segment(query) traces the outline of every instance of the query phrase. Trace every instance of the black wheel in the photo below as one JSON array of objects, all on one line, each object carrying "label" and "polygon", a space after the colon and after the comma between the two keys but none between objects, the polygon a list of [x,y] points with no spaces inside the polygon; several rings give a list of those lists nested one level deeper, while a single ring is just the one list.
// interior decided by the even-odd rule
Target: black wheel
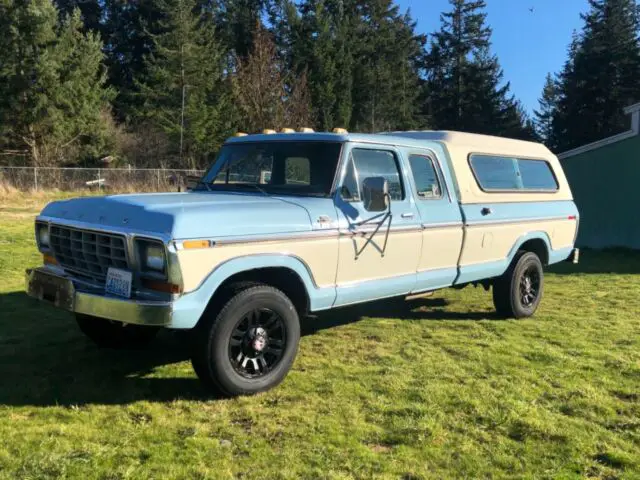
[{"label": "black wheel", "polygon": [[81,331],[95,343],[100,347],[118,349],[132,349],[141,348],[147,345],[155,337],[160,328],[155,327],[127,324],[115,321],[80,314],[76,314],[76,320]]},{"label": "black wheel", "polygon": [[496,310],[501,316],[517,318],[524,318],[532,316],[537,309],[542,297],[544,284],[544,277],[542,264],[538,256],[532,252],[519,252],[509,268],[502,277],[496,279],[493,285],[493,299]]},{"label": "black wheel", "polygon": [[271,389],[279,384],[287,374],[296,356],[300,335],[300,327],[298,314],[291,300],[281,291],[270,286],[260,285],[247,288],[233,295],[216,315],[213,311],[206,314],[194,332],[192,363],[197,375],[206,386],[214,389],[227,396],[248,395]]}]

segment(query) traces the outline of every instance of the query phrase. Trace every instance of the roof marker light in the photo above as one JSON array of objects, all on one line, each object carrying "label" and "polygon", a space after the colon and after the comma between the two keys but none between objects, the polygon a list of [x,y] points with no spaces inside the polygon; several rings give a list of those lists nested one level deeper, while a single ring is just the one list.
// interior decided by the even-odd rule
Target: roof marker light
[{"label": "roof marker light", "polygon": [[262,134],[267,134],[267,135],[271,134],[275,134],[276,132],[275,130],[271,129],[264,129],[262,132]]},{"label": "roof marker light", "polygon": [[333,131],[333,133],[340,134],[346,134],[349,132],[344,128],[334,128]]},{"label": "roof marker light", "polygon": [[297,130],[301,133],[314,133],[314,129],[307,127],[302,127]]},{"label": "roof marker light", "polygon": [[281,133],[295,133],[295,130],[291,128],[282,128],[281,131]]},{"label": "roof marker light", "polygon": [[243,137],[249,135],[246,133],[242,132],[238,132],[234,134],[234,137]]}]

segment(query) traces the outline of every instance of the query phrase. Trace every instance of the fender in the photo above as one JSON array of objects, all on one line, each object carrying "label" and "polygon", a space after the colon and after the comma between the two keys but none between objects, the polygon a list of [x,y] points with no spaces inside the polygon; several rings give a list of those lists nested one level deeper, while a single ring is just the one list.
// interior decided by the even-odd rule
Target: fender
[{"label": "fender", "polygon": [[[515,241],[513,246],[506,257],[501,260],[476,264],[460,267],[458,277],[453,285],[460,285],[476,281],[498,277],[505,273],[518,251],[524,243],[530,240],[543,240],[549,256],[549,263],[556,263],[555,256],[558,254],[551,249],[551,243],[548,234],[543,231],[532,231],[521,236]],[[557,251],[560,255],[564,255],[564,251]],[[570,253],[569,249],[564,258],[568,257]]]},{"label": "fender", "polygon": [[550,239],[547,233],[543,231],[532,231],[534,232],[529,232],[521,236],[517,239],[509,253],[508,258],[508,266],[512,262],[516,254],[523,244],[531,240],[542,240],[545,245],[548,257],[551,258],[551,254],[552,250],[551,243]]},{"label": "fender", "polygon": [[217,265],[196,290],[182,296],[175,303],[170,328],[183,329],[193,328],[197,323],[215,292],[225,281],[234,275],[247,271],[263,268],[271,268],[275,267],[288,268],[302,280],[310,300],[310,310],[315,311],[327,309],[333,305],[336,297],[336,286],[321,288],[317,286],[309,267],[302,259],[294,255],[285,253],[274,253],[272,254],[257,254],[231,258]]}]

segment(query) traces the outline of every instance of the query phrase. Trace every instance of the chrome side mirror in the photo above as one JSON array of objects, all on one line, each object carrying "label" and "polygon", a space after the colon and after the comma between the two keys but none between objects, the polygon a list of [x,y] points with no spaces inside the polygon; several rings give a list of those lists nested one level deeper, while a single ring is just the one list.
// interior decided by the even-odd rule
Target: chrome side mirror
[{"label": "chrome side mirror", "polygon": [[368,177],[363,180],[362,189],[363,203],[366,210],[370,212],[382,212],[388,210],[389,192],[388,181],[383,177]]}]

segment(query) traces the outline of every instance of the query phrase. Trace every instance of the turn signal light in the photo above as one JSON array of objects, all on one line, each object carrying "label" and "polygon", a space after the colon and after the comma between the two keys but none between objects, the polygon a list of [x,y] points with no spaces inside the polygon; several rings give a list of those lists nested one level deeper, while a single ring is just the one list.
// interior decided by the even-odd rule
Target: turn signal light
[{"label": "turn signal light", "polygon": [[164,293],[179,294],[183,291],[181,286],[169,283],[151,279],[142,279],[142,285],[146,288]]},{"label": "turn signal light", "polygon": [[43,257],[43,263],[46,264],[54,265],[58,265],[58,263],[57,261],[54,257],[50,255],[44,254]]},{"label": "turn signal light", "polygon": [[183,249],[196,249],[209,248],[212,246],[212,242],[209,240],[188,240],[182,242]]}]

